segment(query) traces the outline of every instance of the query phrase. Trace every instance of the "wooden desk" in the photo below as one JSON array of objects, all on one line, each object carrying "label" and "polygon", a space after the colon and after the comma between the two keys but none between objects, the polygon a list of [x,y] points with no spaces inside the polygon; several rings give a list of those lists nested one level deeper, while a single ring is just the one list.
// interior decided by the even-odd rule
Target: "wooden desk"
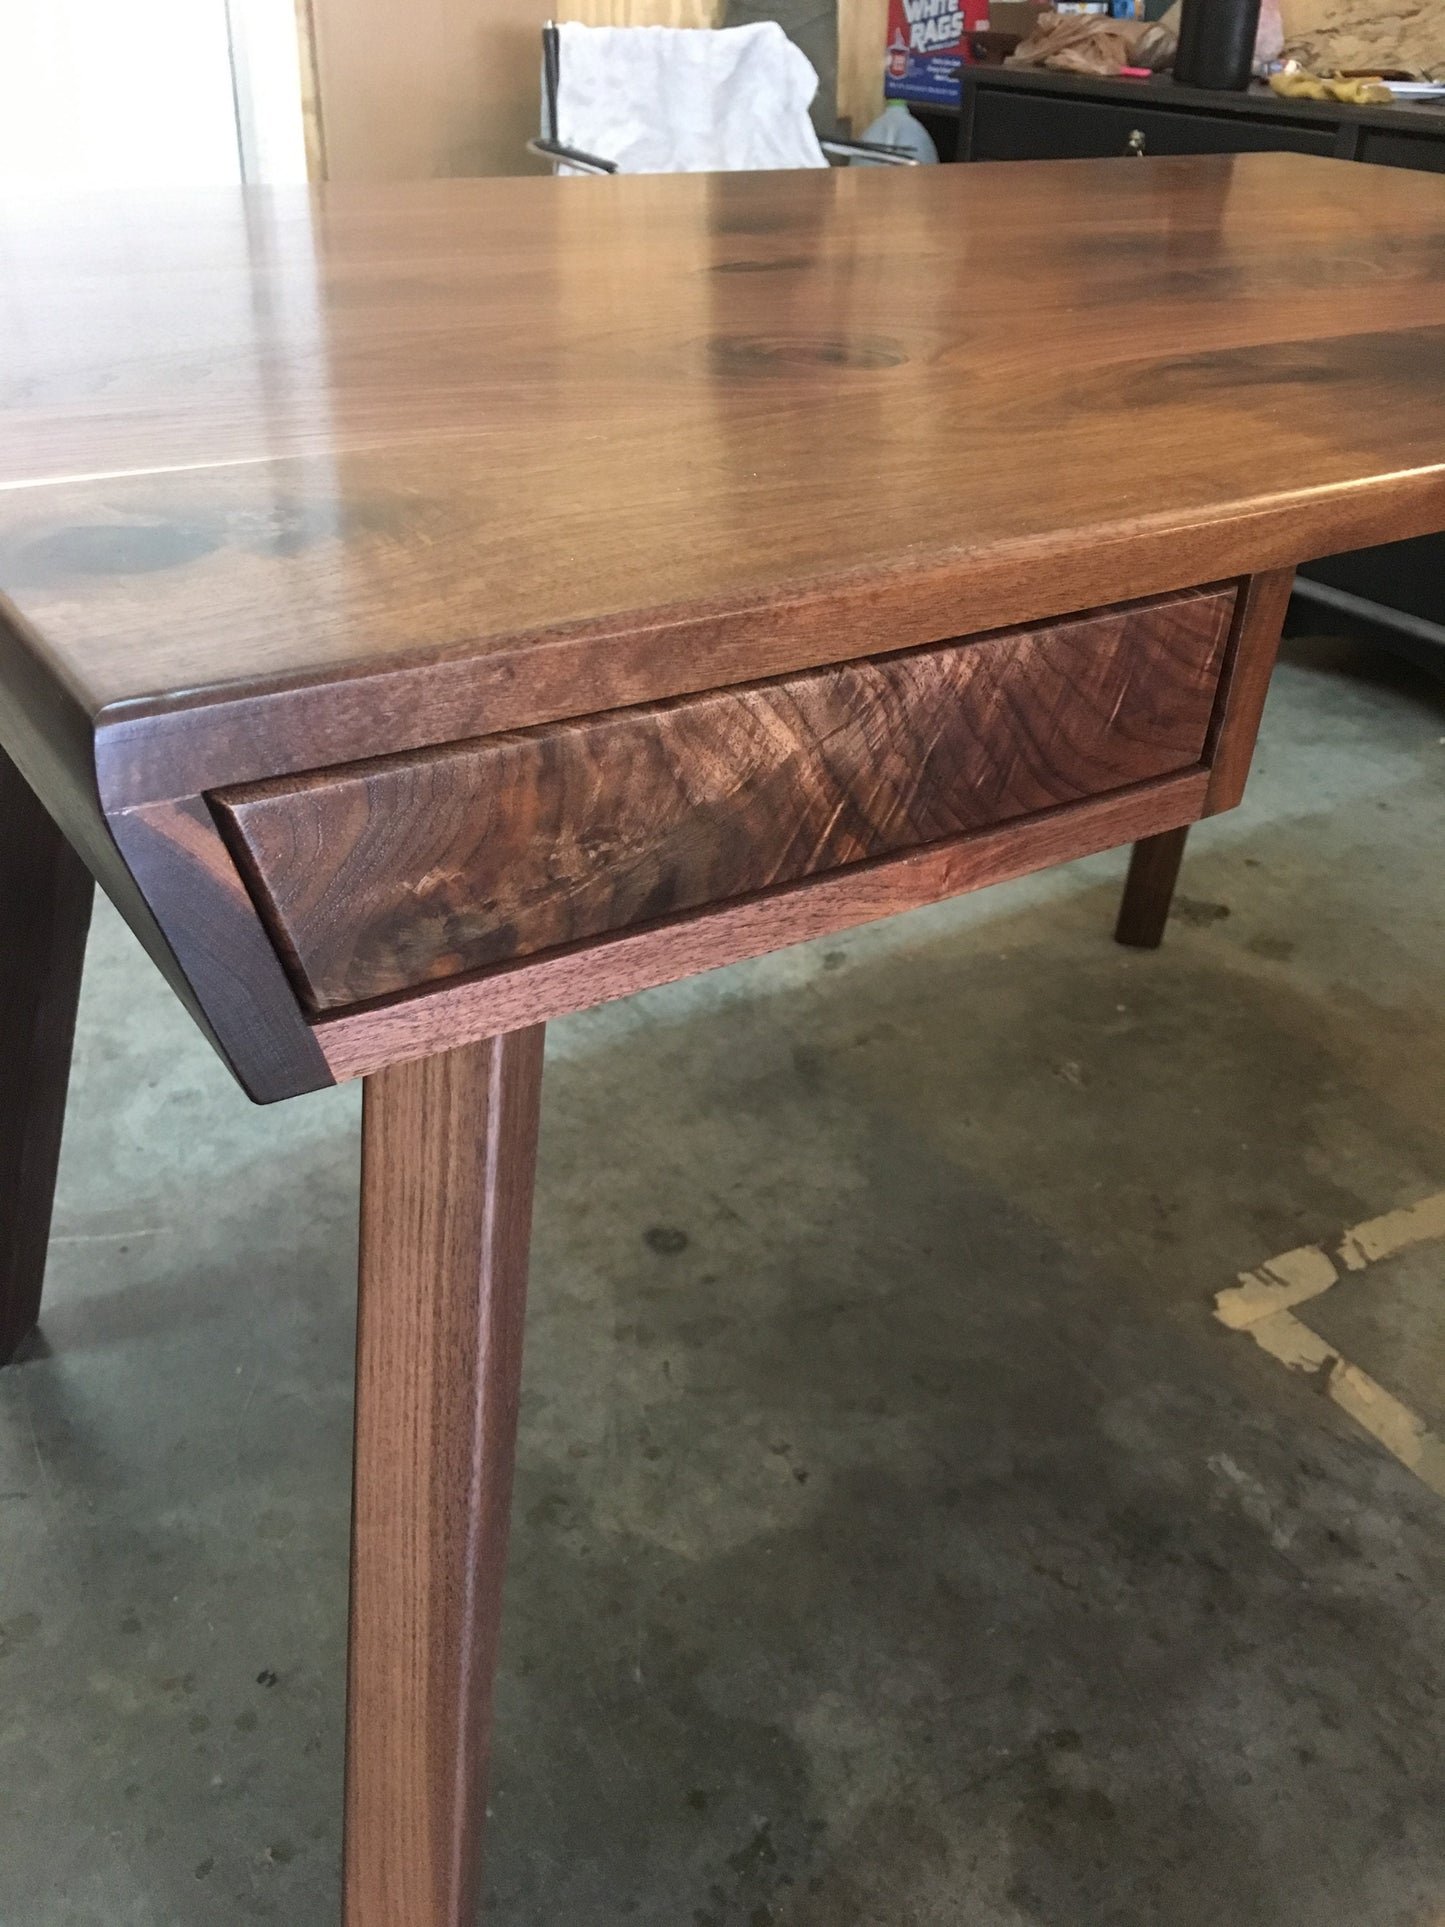
[{"label": "wooden desk", "polygon": [[[1152,155],[1283,150],[1445,173],[1445,114],[1439,101],[1366,106],[1282,98],[1260,81],[1240,93],[1181,86],[1166,75],[1140,81],[974,65],[963,69],[961,111],[941,152],[963,161],[1070,159],[1126,154],[1136,147]],[[1445,679],[1445,538],[1428,536],[1314,560],[1296,578],[1294,619],[1315,622],[1391,649]]]},{"label": "wooden desk", "polygon": [[0,476],[0,1062],[0,1308],[7,1357],[35,1323],[92,874],[107,889],[250,1094],[263,1102],[366,1076],[344,1916],[350,1927],[458,1927],[473,1911],[509,1494],[544,1020],[605,999],[1130,839],[1163,837],[1240,797],[1292,567],[1305,556],[1445,527],[1445,180],[1287,155],[920,171],[478,183],[36,206],[3,217],[5,435]]}]

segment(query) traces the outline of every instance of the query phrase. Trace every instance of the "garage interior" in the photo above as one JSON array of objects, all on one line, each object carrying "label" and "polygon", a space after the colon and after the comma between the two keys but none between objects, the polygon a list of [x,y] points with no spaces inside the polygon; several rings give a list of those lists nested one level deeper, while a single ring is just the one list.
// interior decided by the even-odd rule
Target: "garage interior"
[{"label": "garage interior", "polygon": [[[1445,1586],[1440,1199],[1445,1186],[1445,985],[1440,974],[1439,815],[1445,700],[1438,682],[1358,645],[1305,636],[1285,642],[1246,804],[1195,830],[1164,947],[1137,953],[1109,941],[1123,858],[1101,857],[564,1021],[550,1030],[514,1535],[504,1626],[487,1884],[495,1918],[524,1927],[815,1927],[1086,1922],[1427,1924],[1445,1895]],[[358,1091],[253,1111],[107,906],[97,905],[55,1223],[43,1342],[0,1380],[5,1919],[95,1927],[329,1919],[339,1844]],[[1412,1207],[1332,1289],[1294,1309],[1338,1362],[1296,1371],[1218,1316],[1215,1296],[1271,1260]],[[1378,1437],[1338,1400],[1345,1365],[1388,1396]]]}]

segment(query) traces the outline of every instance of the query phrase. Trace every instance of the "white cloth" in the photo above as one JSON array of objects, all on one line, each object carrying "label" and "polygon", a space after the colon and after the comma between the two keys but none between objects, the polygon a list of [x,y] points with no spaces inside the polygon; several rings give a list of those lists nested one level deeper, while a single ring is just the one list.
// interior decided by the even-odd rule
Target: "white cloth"
[{"label": "white cloth", "polygon": [[653,27],[591,27],[567,22],[560,26],[558,132],[561,143],[618,163],[624,173],[820,168],[828,165],[807,114],[818,84],[815,68],[774,21],[730,29],[712,30]]}]

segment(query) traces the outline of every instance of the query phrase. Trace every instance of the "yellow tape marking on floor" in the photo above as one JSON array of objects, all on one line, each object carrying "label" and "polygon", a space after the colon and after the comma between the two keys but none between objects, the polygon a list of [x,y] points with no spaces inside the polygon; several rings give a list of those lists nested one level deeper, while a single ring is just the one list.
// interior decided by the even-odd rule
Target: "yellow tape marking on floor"
[{"label": "yellow tape marking on floor", "polygon": [[1308,1246],[1287,1252],[1252,1271],[1240,1274],[1240,1284],[1217,1293],[1215,1305],[1219,1320],[1234,1329],[1249,1329],[1261,1320],[1322,1293],[1337,1281],[1339,1274],[1334,1263],[1320,1246]]},{"label": "yellow tape marking on floor", "polygon": [[1428,1197],[1413,1206],[1396,1210],[1362,1224],[1345,1234],[1339,1245],[1340,1260],[1347,1270],[1358,1270],[1416,1244],[1445,1237],[1445,1191]]},{"label": "yellow tape marking on floor", "polygon": [[1344,1275],[1359,1272],[1414,1245],[1445,1237],[1445,1191],[1411,1206],[1388,1213],[1348,1230],[1330,1253],[1322,1244],[1297,1248],[1239,1276],[1239,1283],[1216,1294],[1215,1314],[1228,1328],[1247,1332],[1262,1349],[1292,1370],[1321,1374],[1330,1398],[1438,1496],[1445,1500],[1445,1445],[1414,1412],[1312,1330],[1290,1308],[1323,1294]]}]

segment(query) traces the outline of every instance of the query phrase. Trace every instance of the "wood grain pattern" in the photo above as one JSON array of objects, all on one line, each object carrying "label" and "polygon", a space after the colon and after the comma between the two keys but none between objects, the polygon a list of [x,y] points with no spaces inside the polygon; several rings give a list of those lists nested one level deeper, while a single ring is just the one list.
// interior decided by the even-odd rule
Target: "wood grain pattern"
[{"label": "wood grain pattern", "polygon": [[365,1091],[344,1888],[344,1927],[475,1927],[492,1692],[508,1531],[544,1033],[537,1027],[384,1072]]},{"label": "wood grain pattern", "polygon": [[[294,1000],[256,998],[254,970],[191,982],[187,852],[134,829],[155,804],[192,817],[205,793],[713,691],[1245,574],[1445,525],[1444,179],[1264,154],[1150,162],[386,185],[9,204],[0,214],[8,288],[0,333],[0,741],[253,1090],[304,1089]],[[432,73],[436,9],[409,42]],[[140,885],[123,853],[134,840],[153,858]]]},{"label": "wood grain pattern", "polygon": [[[1204,766],[549,953],[306,1026],[204,803],[208,794],[719,691],[1245,575],[1445,526],[1445,179],[1267,154],[1183,161],[436,184],[35,203],[13,197],[0,212],[6,279],[0,350],[0,743],[258,1095],[379,1070],[366,1102],[346,1851],[347,1927],[470,1927],[510,1477],[542,1035],[495,1033],[1120,841],[1176,829],[1234,794],[1264,681],[1240,655]],[[392,36],[378,114],[327,127],[332,165],[358,160],[398,99],[445,100],[449,9],[317,4],[321,62],[379,27]],[[471,134],[438,120],[428,152],[461,153]],[[535,50],[534,0],[505,0]],[[44,960],[28,959],[17,980],[30,1009]],[[36,1080],[42,1108],[57,1088],[54,1058]]]},{"label": "wood grain pattern", "polygon": [[749,175],[414,183],[90,205],[0,216],[11,290],[0,332],[9,399],[0,467],[0,588],[94,715],[116,725],[170,717],[170,729],[127,736],[143,802],[709,689],[1215,580],[1445,523],[1444,180],[1276,153],[1177,160]]},{"label": "wood grain pattern", "polygon": [[0,751],[0,1065],[4,1065],[0,1104],[0,1366],[9,1363],[39,1317],[55,1182],[61,1145],[71,1052],[94,887],[89,873],[37,801],[10,758]]},{"label": "wood grain pattern", "polygon": [[1019,876],[1197,820],[1204,807],[1209,773],[1200,769],[898,856],[862,864],[711,910],[498,969],[316,1022],[314,1034],[338,1082],[458,1043],[538,1022]]},{"label": "wood grain pattern", "polygon": [[314,1009],[334,1009],[966,832],[1199,763],[1238,592],[1230,587],[959,643],[516,735],[215,798],[243,865]]}]

